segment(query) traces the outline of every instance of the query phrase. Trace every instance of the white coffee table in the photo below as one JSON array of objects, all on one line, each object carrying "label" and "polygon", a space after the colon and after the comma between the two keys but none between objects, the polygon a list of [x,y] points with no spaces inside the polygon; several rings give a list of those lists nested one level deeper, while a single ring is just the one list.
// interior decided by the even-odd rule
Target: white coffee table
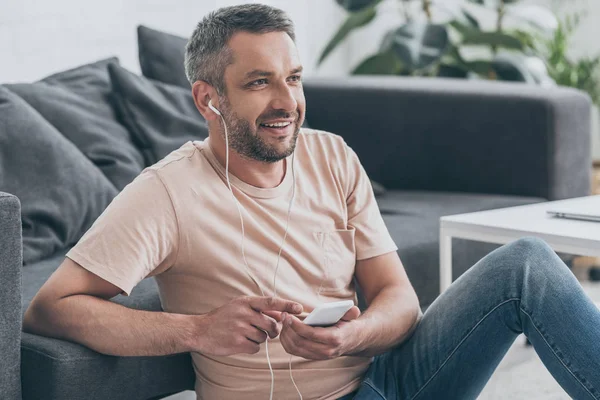
[{"label": "white coffee table", "polygon": [[558,205],[580,205],[597,204],[600,211],[600,195],[586,197],[485,211],[440,217],[440,289],[442,293],[452,283],[452,237],[499,244],[505,244],[525,236],[533,236],[543,239],[556,251],[574,255],[600,257],[600,223],[556,218],[548,215],[546,211]]}]

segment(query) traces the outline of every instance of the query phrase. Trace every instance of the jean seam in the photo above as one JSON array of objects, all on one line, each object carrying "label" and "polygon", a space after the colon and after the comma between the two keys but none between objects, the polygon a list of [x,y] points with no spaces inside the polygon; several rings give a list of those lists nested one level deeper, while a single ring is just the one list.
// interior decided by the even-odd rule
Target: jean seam
[{"label": "jean seam", "polygon": [[520,298],[511,298],[504,301],[497,305],[493,308],[480,319],[470,330],[454,349],[446,358],[438,368],[432,375],[415,394],[411,399],[412,400],[416,399],[419,395],[428,385],[435,377],[441,370],[445,365],[461,346],[464,342],[484,320],[492,313],[497,309],[503,305],[510,302],[515,301],[520,301]]},{"label": "jean seam", "polygon": [[386,397],[372,384],[367,380],[362,381],[367,385],[376,393],[382,398],[380,399],[386,400]]},{"label": "jean seam", "polygon": [[[598,400],[598,398],[585,386],[583,382],[581,382],[574,372],[570,370],[570,369],[557,354],[554,349],[546,339],[544,335],[538,328],[535,322],[530,314],[521,307],[520,308],[521,312],[523,312],[530,320],[534,328],[539,334],[548,347],[556,358],[563,366],[573,377],[590,395],[593,399]],[[593,390],[597,390],[596,389],[592,387]]]}]

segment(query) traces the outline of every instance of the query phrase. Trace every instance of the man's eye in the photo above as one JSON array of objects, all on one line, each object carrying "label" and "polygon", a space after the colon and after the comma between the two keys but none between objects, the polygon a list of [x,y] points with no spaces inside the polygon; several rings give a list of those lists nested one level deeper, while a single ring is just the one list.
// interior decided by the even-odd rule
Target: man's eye
[{"label": "man's eye", "polygon": [[301,81],[301,76],[299,75],[294,75],[290,77],[291,80],[295,82],[297,82]]},{"label": "man's eye", "polygon": [[250,86],[259,86],[267,83],[267,80],[265,79],[261,79],[254,81],[250,83]]}]

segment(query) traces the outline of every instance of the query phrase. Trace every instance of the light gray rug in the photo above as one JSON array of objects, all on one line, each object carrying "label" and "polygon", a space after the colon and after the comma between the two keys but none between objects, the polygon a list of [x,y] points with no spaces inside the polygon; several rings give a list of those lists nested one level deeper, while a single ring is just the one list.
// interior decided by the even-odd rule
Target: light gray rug
[{"label": "light gray rug", "polygon": [[[568,395],[558,384],[544,366],[532,346],[525,346],[525,336],[520,336],[515,342],[484,389],[479,398],[481,400],[498,400],[503,399],[519,400],[523,399],[532,400],[542,399],[555,400],[571,399]],[[587,281],[587,269],[573,270],[587,294],[600,306],[600,283]]]},{"label": "light gray rug", "polygon": [[543,365],[532,346],[525,346],[525,336],[519,336],[480,395],[479,400],[503,400],[507,399],[516,400],[535,400],[539,399],[550,400],[566,400],[570,398]]}]

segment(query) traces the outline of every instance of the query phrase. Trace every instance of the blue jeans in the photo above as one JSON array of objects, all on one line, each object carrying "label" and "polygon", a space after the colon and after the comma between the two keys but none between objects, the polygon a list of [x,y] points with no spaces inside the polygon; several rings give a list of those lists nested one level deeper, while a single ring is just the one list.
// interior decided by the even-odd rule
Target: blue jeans
[{"label": "blue jeans", "polygon": [[476,399],[518,335],[524,333],[549,371],[566,392],[574,399],[600,399],[600,312],[568,268],[544,241],[533,238],[524,238],[493,251],[455,281],[427,310],[413,335],[395,348],[375,358],[354,398],[358,400],[385,399]]}]

